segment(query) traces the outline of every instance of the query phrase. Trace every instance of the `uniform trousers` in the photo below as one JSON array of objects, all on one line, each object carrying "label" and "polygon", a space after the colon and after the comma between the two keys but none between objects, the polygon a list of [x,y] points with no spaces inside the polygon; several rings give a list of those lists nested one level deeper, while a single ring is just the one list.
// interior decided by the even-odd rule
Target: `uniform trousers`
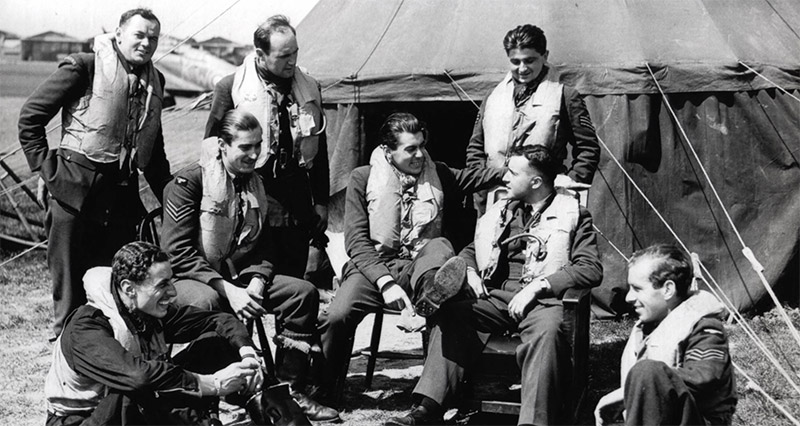
[{"label": "uniform trousers", "polygon": [[487,299],[454,299],[442,305],[434,320],[435,324],[431,332],[427,356],[421,377],[413,392],[430,398],[444,406],[456,396],[468,370],[474,365],[486,345],[490,333],[509,331],[519,331],[522,342],[516,349],[516,359],[521,371],[521,405],[519,424],[530,424],[545,425],[558,424],[562,414],[562,402],[567,388],[571,370],[570,345],[562,326],[563,307],[560,303],[536,304],[519,323],[510,317],[506,301],[495,296]]},{"label": "uniform trousers", "polygon": [[53,199],[50,200],[46,220],[48,236],[47,259],[52,282],[54,309],[54,319],[53,330],[56,337],[61,333],[67,317],[73,310],[86,303],[86,297],[83,285],[83,276],[88,269],[97,266],[110,266],[114,254],[124,245],[136,239],[136,227],[143,216],[144,210],[138,194],[138,185],[121,186],[103,183],[94,186],[81,214]]},{"label": "uniform trousers", "polygon": [[[343,273],[343,281],[320,325],[322,336],[322,347],[325,360],[325,375],[323,382],[329,392],[340,389],[345,377],[353,347],[356,328],[366,315],[376,312],[385,307],[381,293],[375,284],[365,277],[352,262],[348,262]],[[386,262],[394,281],[403,288],[414,303],[426,284],[432,282],[434,274],[448,259],[454,256],[453,247],[446,238],[439,237],[431,240],[423,247],[414,259],[394,259]]]},{"label": "uniform trousers", "polygon": [[[319,294],[314,286],[307,281],[284,275],[275,275],[271,283],[267,285],[263,295],[263,306],[267,311],[276,315],[276,321],[282,324],[283,328],[292,332],[312,335],[316,333],[317,319],[319,307]],[[205,283],[189,279],[179,279],[174,283],[177,293],[176,303],[181,306],[189,305],[209,310],[232,312],[227,300],[211,287]],[[234,281],[234,285],[245,286]]]},{"label": "uniform trousers", "polygon": [[663,362],[651,360],[640,360],[630,370],[626,380],[624,392],[624,404],[626,411],[626,425],[729,425],[731,420],[729,415],[719,418],[704,418],[696,405],[695,398],[686,384],[675,371]]}]

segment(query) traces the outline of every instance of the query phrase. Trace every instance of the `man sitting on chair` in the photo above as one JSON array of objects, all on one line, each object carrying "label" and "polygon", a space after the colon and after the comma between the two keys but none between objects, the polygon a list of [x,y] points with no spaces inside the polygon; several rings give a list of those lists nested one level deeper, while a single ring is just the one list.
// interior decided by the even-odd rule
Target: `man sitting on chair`
[{"label": "man sitting on chair", "polygon": [[486,343],[487,333],[518,331],[523,342],[517,347],[517,359],[521,372],[521,404],[519,424],[551,425],[559,423],[570,369],[570,344],[562,326],[563,309],[562,296],[568,288],[588,288],[600,285],[602,273],[591,216],[571,192],[554,188],[554,180],[560,165],[545,146],[533,145],[520,147],[512,151],[504,179],[509,198],[498,201],[479,219],[474,242],[447,263],[454,269],[467,268],[465,291],[443,304],[432,320],[434,324],[423,372],[414,392],[420,401],[407,416],[389,419],[387,425],[441,424],[445,401],[455,396],[468,368],[474,364]]},{"label": "man sitting on chair", "polygon": [[181,171],[165,189],[162,246],[169,255],[175,272],[178,304],[195,306],[207,309],[231,311],[243,320],[257,320],[269,311],[276,313],[276,321],[283,325],[283,331],[275,339],[278,346],[286,349],[277,373],[278,378],[291,384],[294,397],[311,421],[338,419],[337,411],[321,405],[304,394],[304,379],[307,375],[310,348],[315,341],[320,297],[314,286],[307,281],[273,273],[272,258],[280,242],[271,238],[268,217],[272,200],[267,196],[261,178],[253,171],[261,153],[262,133],[258,120],[251,114],[242,110],[231,110],[224,116],[220,136],[205,139],[202,143],[199,163]]},{"label": "man sitting on chair", "polygon": [[500,182],[502,172],[498,169],[455,170],[432,160],[425,149],[427,131],[424,124],[410,113],[395,113],[387,118],[380,130],[381,144],[372,153],[369,165],[357,168],[351,174],[346,196],[345,221],[345,242],[350,261],[344,266],[342,286],[338,290],[322,326],[322,341],[327,373],[325,384],[330,394],[338,386],[349,359],[356,327],[366,315],[386,306],[399,305],[410,310],[416,304],[416,312],[424,316],[438,305],[441,294],[433,294],[425,290],[435,279],[447,287],[450,282],[460,286],[465,271],[439,270],[454,253],[453,246],[447,237],[461,230],[453,229],[451,212],[457,212],[465,195]]},{"label": "man sitting on chair", "polygon": [[[225,396],[239,392],[248,396],[260,388],[263,378],[254,347],[245,327],[230,314],[206,311],[191,307],[178,308],[171,304],[176,295],[172,280],[172,270],[166,254],[153,244],[135,241],[124,246],[114,255],[111,267],[94,267],[85,274],[83,283],[89,302],[72,313],[54,346],[53,361],[45,383],[48,426],[61,426],[85,424],[207,424],[211,402],[208,397]],[[173,360],[167,344],[189,342],[213,332],[214,338],[205,340],[213,345],[191,346]]]},{"label": "man sitting on chair", "polygon": [[621,361],[621,387],[601,398],[595,410],[596,424],[602,425],[614,420],[624,405],[626,425],[730,425],[737,401],[735,382],[726,334],[722,323],[718,318],[725,309],[711,292],[693,290],[693,266],[687,255],[675,246],[662,244],[652,246],[634,253],[628,264],[628,283],[630,287],[625,300],[634,306],[639,317],[626,346]]}]

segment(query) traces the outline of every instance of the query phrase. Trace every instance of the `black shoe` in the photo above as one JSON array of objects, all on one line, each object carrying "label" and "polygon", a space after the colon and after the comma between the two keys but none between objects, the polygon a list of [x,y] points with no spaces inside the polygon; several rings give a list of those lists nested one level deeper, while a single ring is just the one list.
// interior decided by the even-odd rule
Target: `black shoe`
[{"label": "black shoe", "polygon": [[421,296],[414,306],[417,314],[424,317],[429,317],[436,313],[443,302],[455,296],[460,290],[464,284],[466,277],[466,263],[463,258],[457,256],[449,259],[443,265],[435,274],[433,282],[428,284],[422,289]]},{"label": "black shoe", "polygon": [[397,426],[420,425],[443,425],[444,421],[442,415],[435,415],[423,406],[419,405],[413,408],[409,413],[402,417],[392,417],[384,423],[384,426]]},{"label": "black shoe", "polygon": [[333,422],[340,421],[339,412],[334,409],[321,404],[315,401],[303,393],[299,392],[292,392],[291,396],[297,403],[309,420],[317,422]]},{"label": "black shoe", "polygon": [[267,387],[253,395],[246,404],[247,411],[254,425],[259,426],[310,426],[311,424],[303,411],[289,394],[289,386],[286,384],[280,384]]}]

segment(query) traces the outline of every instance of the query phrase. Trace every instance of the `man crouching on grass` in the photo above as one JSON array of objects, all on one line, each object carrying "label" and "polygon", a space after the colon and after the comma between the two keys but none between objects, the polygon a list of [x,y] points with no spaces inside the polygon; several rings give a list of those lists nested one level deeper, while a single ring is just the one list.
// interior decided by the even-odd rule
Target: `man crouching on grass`
[{"label": "man crouching on grass", "polygon": [[[238,393],[244,400],[262,387],[263,376],[252,342],[244,325],[231,314],[203,310],[189,306],[177,308],[171,303],[177,294],[172,282],[172,270],[166,254],[150,243],[133,242],[122,247],[114,256],[111,267],[91,268],[83,278],[89,302],[74,311],[54,346],[53,361],[45,383],[45,392],[48,408],[47,425],[166,424],[220,424],[209,415],[217,397]],[[213,336],[203,340],[207,345],[191,345],[173,360],[168,344],[192,342],[202,335]]]},{"label": "man crouching on grass", "polygon": [[677,247],[670,245],[655,245],[634,253],[628,264],[628,292],[625,300],[634,306],[639,319],[632,331],[621,360],[621,387],[601,398],[595,410],[596,425],[604,425],[614,420],[624,405],[626,425],[730,425],[737,401],[735,384],[726,334],[718,317],[724,309],[715,296],[705,291],[692,291],[693,269],[690,259]]}]

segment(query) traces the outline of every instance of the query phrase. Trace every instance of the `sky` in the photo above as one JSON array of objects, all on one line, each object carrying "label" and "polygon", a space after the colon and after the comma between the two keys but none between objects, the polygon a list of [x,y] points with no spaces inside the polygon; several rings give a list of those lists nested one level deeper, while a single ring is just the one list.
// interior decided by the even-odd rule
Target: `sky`
[{"label": "sky", "polygon": [[[15,33],[22,38],[48,31],[61,32],[77,38],[89,38],[99,34],[104,30],[111,31],[118,25],[119,17],[124,11],[138,7],[151,8],[162,23],[162,33],[184,38],[201,31],[194,37],[198,42],[218,35],[243,44],[251,44],[253,32],[257,25],[273,14],[279,13],[288,16],[295,27],[319,0],[35,0],[0,0],[0,31]],[[201,28],[232,5],[231,9],[206,28]]]}]

